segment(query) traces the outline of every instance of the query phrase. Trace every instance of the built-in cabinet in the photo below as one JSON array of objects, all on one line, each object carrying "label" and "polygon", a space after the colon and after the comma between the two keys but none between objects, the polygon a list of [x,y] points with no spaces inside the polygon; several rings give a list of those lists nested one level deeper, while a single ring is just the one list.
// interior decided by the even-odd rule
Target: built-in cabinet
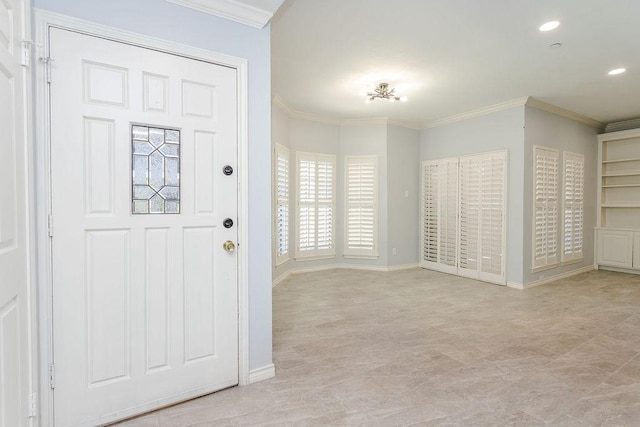
[{"label": "built-in cabinet", "polygon": [[640,272],[640,129],[636,129],[599,135],[598,192],[597,202],[596,253],[596,262],[599,267],[611,267],[629,270],[629,272]]}]

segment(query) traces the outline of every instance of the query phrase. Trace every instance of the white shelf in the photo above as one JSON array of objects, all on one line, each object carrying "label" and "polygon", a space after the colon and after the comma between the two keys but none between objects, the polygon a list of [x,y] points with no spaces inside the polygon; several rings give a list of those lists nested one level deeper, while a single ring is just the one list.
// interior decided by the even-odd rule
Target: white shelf
[{"label": "white shelf", "polygon": [[604,164],[616,163],[629,162],[634,162],[639,161],[640,163],[640,158],[628,158],[624,159],[606,160],[604,160],[601,162]]},{"label": "white shelf", "polygon": [[602,174],[602,176],[603,178],[608,177],[617,177],[636,176],[640,176],[640,172],[628,172],[630,173],[626,173],[608,174]]},{"label": "white shelf", "polygon": [[[640,129],[623,131],[598,135],[599,147],[597,210],[597,226],[606,229],[626,229],[640,235]],[[605,240],[596,242],[596,250],[605,259],[619,250],[625,251],[630,248],[619,248],[613,235],[607,236]],[[627,236],[627,243],[631,242],[631,237]],[[604,242],[606,247],[600,247]],[[640,245],[636,250],[640,250]]]}]

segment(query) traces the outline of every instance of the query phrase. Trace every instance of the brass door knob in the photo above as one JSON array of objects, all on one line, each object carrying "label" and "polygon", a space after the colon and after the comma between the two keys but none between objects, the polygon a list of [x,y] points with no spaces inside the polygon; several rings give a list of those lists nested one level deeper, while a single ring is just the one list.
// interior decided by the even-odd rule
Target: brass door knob
[{"label": "brass door knob", "polygon": [[228,240],[223,244],[223,248],[228,252],[233,252],[235,249],[235,245],[232,241]]}]

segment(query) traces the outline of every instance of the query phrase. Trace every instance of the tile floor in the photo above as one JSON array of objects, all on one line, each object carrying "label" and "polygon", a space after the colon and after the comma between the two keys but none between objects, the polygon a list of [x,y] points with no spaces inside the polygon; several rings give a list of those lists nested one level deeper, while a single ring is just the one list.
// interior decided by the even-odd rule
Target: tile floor
[{"label": "tile floor", "polygon": [[533,426],[640,426],[640,276],[601,271],[595,271],[524,291],[515,290],[425,270],[414,270],[386,273],[340,270],[292,276],[273,290],[275,378],[254,385],[226,390],[124,422],[122,426],[318,425]]}]

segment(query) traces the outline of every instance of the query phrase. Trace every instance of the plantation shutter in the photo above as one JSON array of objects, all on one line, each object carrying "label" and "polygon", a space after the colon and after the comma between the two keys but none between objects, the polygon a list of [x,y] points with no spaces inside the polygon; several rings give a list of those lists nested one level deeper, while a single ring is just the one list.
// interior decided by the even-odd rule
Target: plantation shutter
[{"label": "plantation shutter", "polygon": [[480,200],[481,182],[482,176],[481,172],[482,162],[481,156],[468,156],[460,159],[460,214],[459,255],[459,274],[463,276],[476,278],[478,273],[479,265],[479,248],[478,241],[480,237]]},{"label": "plantation shutter", "polygon": [[559,155],[557,150],[536,146],[534,150],[534,187],[535,209],[534,216],[533,269],[555,265],[559,262],[558,249],[558,169]]},{"label": "plantation shutter", "polygon": [[432,268],[437,264],[438,260],[438,165],[438,161],[428,161],[423,163],[422,170],[422,198],[423,202],[422,219],[422,266]]},{"label": "plantation shutter", "polygon": [[278,145],[276,147],[275,181],[276,187],[276,211],[275,215],[276,221],[276,265],[279,265],[289,259],[289,150],[282,146]]},{"label": "plantation shutter", "polygon": [[300,256],[306,252],[310,257],[316,249],[316,216],[315,212],[316,208],[316,161],[309,159],[300,159],[298,162],[298,185],[299,189],[298,194],[298,218],[297,222],[298,226],[298,249]]},{"label": "plantation shutter", "polygon": [[298,200],[296,225],[297,231],[296,259],[331,256],[335,255],[334,236],[335,186],[335,156],[330,156],[298,152],[297,157],[297,172]]},{"label": "plantation shutter", "polygon": [[442,159],[438,166],[439,174],[439,203],[438,226],[438,257],[439,269],[445,272],[456,273],[457,269],[458,207],[458,158]]},{"label": "plantation shutter", "polygon": [[505,264],[506,220],[505,212],[506,202],[506,181],[507,151],[499,151],[489,153],[432,161],[422,162],[422,255],[421,266],[472,278],[503,284],[506,280]]},{"label": "plantation shutter", "polygon": [[480,263],[479,279],[494,282],[505,283],[506,278],[504,257],[506,224],[505,216],[506,188],[506,152],[485,153],[482,157],[482,166],[480,218],[480,238],[479,242],[481,258]]},{"label": "plantation shutter", "polygon": [[377,257],[377,189],[378,185],[377,168],[377,156],[347,156],[345,160],[346,187],[345,244],[344,255],[350,257]]},{"label": "plantation shutter", "polygon": [[563,154],[563,169],[564,173],[563,188],[563,222],[562,245],[562,253],[561,260],[564,262],[581,260],[583,257],[583,235],[584,213],[584,155],[565,152]]},{"label": "plantation shutter", "polygon": [[505,206],[505,188],[506,152],[501,151],[464,157],[460,158],[459,252],[458,271],[459,275],[502,284],[505,280],[504,262]]},{"label": "plantation shutter", "polygon": [[330,160],[318,160],[317,164],[318,166],[317,175],[318,179],[317,210],[317,247],[318,251],[330,251],[333,247],[333,231],[334,209],[334,162]]}]

